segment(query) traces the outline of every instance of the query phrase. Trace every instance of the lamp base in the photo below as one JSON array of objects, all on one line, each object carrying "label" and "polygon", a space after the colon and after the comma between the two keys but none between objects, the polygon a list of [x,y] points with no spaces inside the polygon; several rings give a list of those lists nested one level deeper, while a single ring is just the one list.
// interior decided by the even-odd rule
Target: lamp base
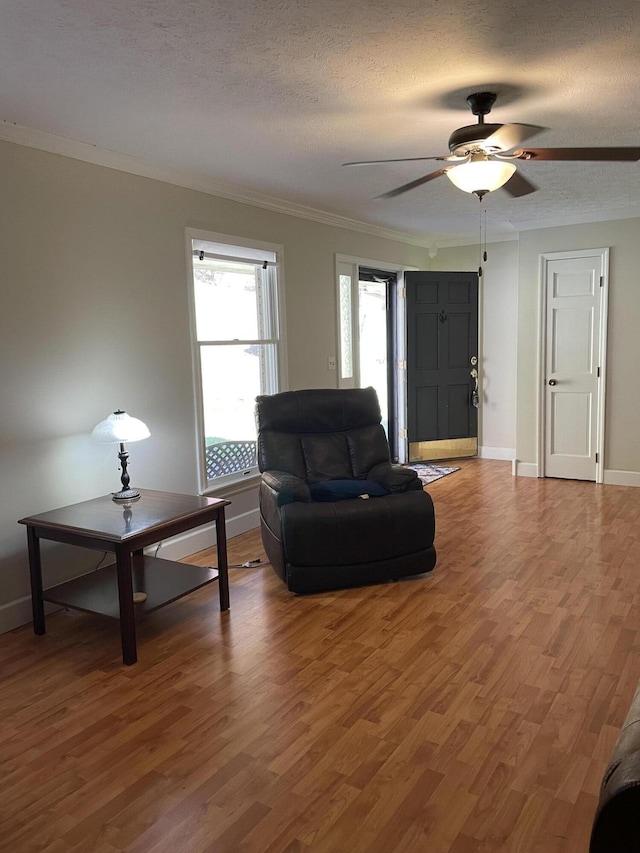
[{"label": "lamp base", "polygon": [[119,503],[130,503],[139,500],[141,496],[139,491],[132,489],[124,489],[120,491],[112,494],[112,501]]}]

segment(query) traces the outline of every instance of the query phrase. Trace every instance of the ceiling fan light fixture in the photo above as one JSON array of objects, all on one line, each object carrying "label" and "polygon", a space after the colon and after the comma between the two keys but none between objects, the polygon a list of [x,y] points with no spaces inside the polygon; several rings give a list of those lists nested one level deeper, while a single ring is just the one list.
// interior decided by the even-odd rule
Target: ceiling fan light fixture
[{"label": "ceiling fan light fixture", "polygon": [[471,155],[470,159],[465,163],[446,170],[446,175],[455,186],[466,192],[475,194],[481,197],[486,193],[502,187],[512,176],[517,169],[513,163],[488,159],[485,153]]}]

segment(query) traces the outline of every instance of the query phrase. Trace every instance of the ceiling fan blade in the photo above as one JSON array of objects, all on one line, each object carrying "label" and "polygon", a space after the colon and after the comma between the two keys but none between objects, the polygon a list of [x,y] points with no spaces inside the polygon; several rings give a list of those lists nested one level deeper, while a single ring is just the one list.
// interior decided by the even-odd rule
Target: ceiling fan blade
[{"label": "ceiling fan blade", "polygon": [[442,155],[440,156],[433,156],[409,158],[388,159],[382,160],[360,161],[355,161],[343,163],[342,166],[357,166],[377,164],[393,163],[412,162],[430,160],[446,160],[450,159],[450,155]]},{"label": "ceiling fan blade", "polygon": [[537,149],[531,148],[521,149],[513,153],[515,158],[526,160],[573,161],[636,161],[640,159],[640,147],[588,147],[583,148],[543,148]]},{"label": "ceiling fan blade", "polygon": [[512,197],[521,197],[536,191],[537,187],[521,174],[520,172],[516,171],[508,181],[503,185],[502,189],[506,190]]},{"label": "ceiling fan blade", "polygon": [[431,181],[446,173],[447,168],[442,168],[392,190],[376,197],[376,199],[385,199],[392,198],[412,189]]},{"label": "ceiling fan blade", "polygon": [[548,128],[543,127],[517,123],[515,124],[504,124],[484,141],[484,145],[495,146],[501,150],[506,151],[520,145],[526,140]]}]

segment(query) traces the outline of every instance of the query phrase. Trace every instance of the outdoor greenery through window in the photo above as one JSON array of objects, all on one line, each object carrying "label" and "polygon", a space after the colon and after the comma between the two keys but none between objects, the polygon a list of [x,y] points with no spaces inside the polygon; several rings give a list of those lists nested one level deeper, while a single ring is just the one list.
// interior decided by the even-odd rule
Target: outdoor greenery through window
[{"label": "outdoor greenery through window", "polygon": [[238,245],[199,239],[192,239],[194,359],[199,388],[199,437],[203,488],[240,479],[254,473],[257,465],[256,452],[255,401],[257,395],[275,393],[279,390],[278,371],[279,354],[277,264],[277,251],[263,246]]}]

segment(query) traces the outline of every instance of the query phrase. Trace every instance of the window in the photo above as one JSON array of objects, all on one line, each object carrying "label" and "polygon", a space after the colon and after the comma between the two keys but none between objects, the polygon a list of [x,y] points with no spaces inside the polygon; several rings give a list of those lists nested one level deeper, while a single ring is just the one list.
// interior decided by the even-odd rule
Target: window
[{"label": "window", "polygon": [[275,393],[280,390],[280,325],[278,269],[281,258],[281,247],[258,243],[251,243],[226,236],[189,231],[193,352],[198,418],[198,444],[202,491],[257,474],[255,412],[255,399],[257,395]]}]

